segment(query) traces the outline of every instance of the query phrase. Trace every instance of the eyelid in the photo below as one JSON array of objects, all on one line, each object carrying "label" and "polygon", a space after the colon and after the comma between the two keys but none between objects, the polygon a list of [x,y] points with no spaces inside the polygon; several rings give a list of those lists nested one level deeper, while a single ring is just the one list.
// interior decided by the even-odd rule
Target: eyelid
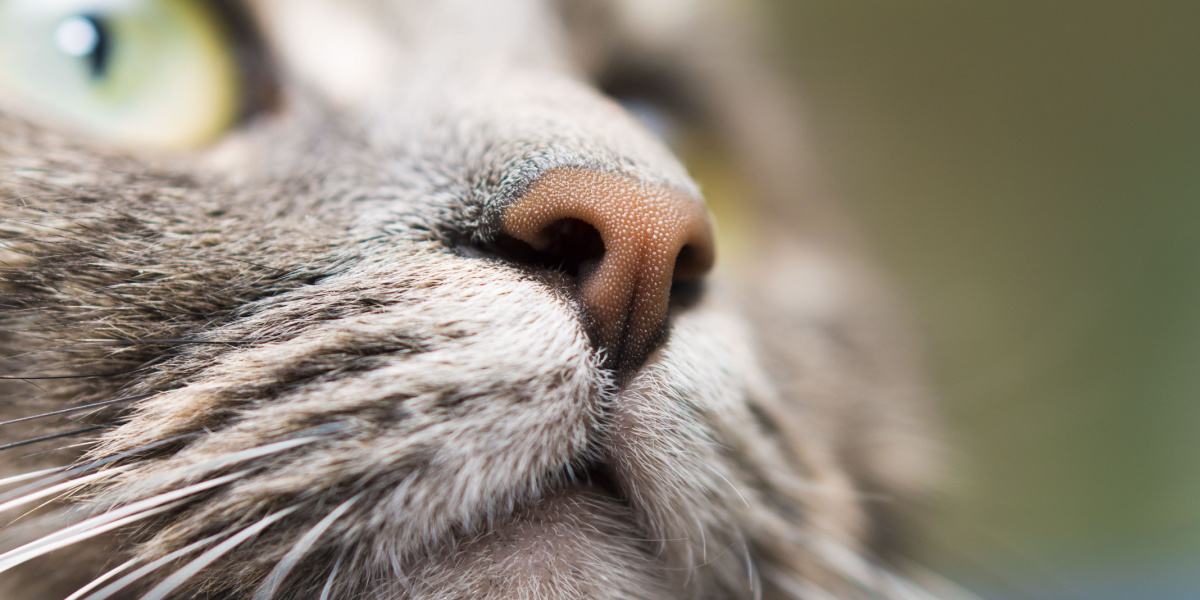
[{"label": "eyelid", "polygon": [[697,115],[699,107],[694,95],[689,93],[687,81],[672,65],[645,61],[617,60],[611,62],[607,67],[596,79],[598,87],[607,94],[614,97],[643,97],[651,99],[679,115],[690,117]]},{"label": "eyelid", "polygon": [[211,5],[226,31],[227,37],[233,45],[231,51],[238,66],[241,83],[240,111],[235,125],[244,122],[258,114],[277,110],[282,98],[274,60],[259,27],[252,14],[243,3],[233,0],[211,0]]},{"label": "eyelid", "polygon": [[673,148],[677,143],[682,125],[669,109],[650,99],[636,96],[627,98],[615,98],[621,105],[659,139]]},{"label": "eyelid", "polygon": [[678,74],[663,65],[614,61],[597,79],[597,85],[601,91],[621,104],[663,140],[674,146],[677,137],[686,130],[703,126],[702,112],[693,95],[688,93],[688,87]]}]

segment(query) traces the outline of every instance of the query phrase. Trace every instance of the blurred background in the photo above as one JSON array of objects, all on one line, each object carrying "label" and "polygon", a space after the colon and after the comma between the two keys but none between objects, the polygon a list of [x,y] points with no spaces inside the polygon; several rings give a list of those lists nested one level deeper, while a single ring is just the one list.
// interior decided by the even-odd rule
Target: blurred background
[{"label": "blurred background", "polygon": [[801,87],[809,136],[832,188],[847,201],[904,295],[927,344],[932,376],[949,418],[954,478],[921,546],[924,562],[988,599],[1200,598],[1200,289],[1200,44],[1196,29],[1200,12],[1184,3],[996,2],[820,2],[774,0],[771,4],[780,53]]}]

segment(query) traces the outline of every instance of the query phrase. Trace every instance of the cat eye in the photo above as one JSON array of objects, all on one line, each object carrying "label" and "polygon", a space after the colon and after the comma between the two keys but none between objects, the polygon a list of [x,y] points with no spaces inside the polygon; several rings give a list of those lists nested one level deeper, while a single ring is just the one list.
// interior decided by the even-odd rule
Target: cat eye
[{"label": "cat eye", "polygon": [[67,127],[122,145],[175,148],[193,147],[211,140],[238,118],[241,96],[238,66],[227,30],[211,3],[194,0],[0,0],[0,100],[7,109],[62,123]]},{"label": "cat eye", "polygon": [[677,148],[694,124],[694,111],[681,93],[678,84],[669,77],[654,71],[619,64],[613,66],[599,78],[598,85],[605,94],[616,101],[648,130],[670,147]]}]

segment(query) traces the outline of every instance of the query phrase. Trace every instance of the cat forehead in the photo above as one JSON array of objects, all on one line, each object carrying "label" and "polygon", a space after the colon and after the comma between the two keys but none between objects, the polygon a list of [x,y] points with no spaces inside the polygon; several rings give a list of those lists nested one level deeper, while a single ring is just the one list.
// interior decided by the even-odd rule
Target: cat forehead
[{"label": "cat forehead", "polygon": [[504,64],[518,61],[561,66],[564,43],[549,2],[538,0],[440,0],[432,3],[413,0],[254,0],[250,6],[274,56],[290,73],[344,104],[398,92],[421,72],[444,72],[484,63]]},{"label": "cat forehead", "polygon": [[[486,46],[515,48],[545,41],[545,36],[564,15],[578,15],[593,19],[586,24],[594,27],[618,23],[621,27],[635,30],[635,34],[653,34],[673,36],[707,6],[727,0],[532,0],[337,0],[244,0],[250,7],[269,17],[270,22],[288,27],[300,23],[309,35],[317,36],[346,20],[359,20],[368,29],[375,29],[400,42],[467,34],[469,42]],[[308,21],[312,16],[321,16],[321,21]],[[602,24],[596,20],[612,21]]]},{"label": "cat forehead", "polygon": [[303,38],[312,46],[328,51],[337,51],[358,41],[371,41],[382,54],[405,53],[409,59],[432,55],[426,51],[458,47],[463,51],[485,51],[495,54],[522,53],[531,48],[545,49],[563,41],[556,34],[559,2],[552,0],[438,0],[433,2],[412,0],[250,0],[252,8],[258,13],[261,26],[273,33]]},{"label": "cat forehead", "polygon": [[519,67],[525,71],[544,69],[566,71],[587,68],[576,64],[582,54],[605,52],[597,47],[628,41],[652,40],[656,46],[683,35],[701,0],[436,0],[249,0],[248,4],[276,57],[293,73],[334,98],[348,102],[387,94],[389,90],[402,90],[408,79],[426,73],[493,71]]}]

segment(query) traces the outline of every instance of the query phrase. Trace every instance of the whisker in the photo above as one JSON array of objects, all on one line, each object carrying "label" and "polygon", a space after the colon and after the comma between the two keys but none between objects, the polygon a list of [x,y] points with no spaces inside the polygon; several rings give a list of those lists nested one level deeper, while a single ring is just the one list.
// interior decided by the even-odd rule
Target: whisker
[{"label": "whisker", "polygon": [[59,549],[97,536],[112,530],[144,519],[179,506],[183,502],[177,502],[151,509],[119,519],[113,520],[97,526],[63,537],[57,537],[54,541],[45,542],[41,540],[16,549],[0,556],[0,574],[28,561]]},{"label": "whisker", "polygon": [[885,570],[878,574],[880,582],[876,587],[879,593],[886,594],[886,597],[902,600],[929,600],[959,598],[965,600],[965,596],[935,595],[902,578]]},{"label": "whisker", "polygon": [[26,380],[21,380],[21,382],[33,388],[39,392],[44,394],[47,393],[47,389],[43,386],[34,381]]},{"label": "whisker", "polygon": [[162,581],[143,596],[140,600],[162,600],[193,576],[231,551],[240,544],[252,538],[271,525],[296,510],[299,505],[295,505],[270,514],[244,529],[203,553]]},{"label": "whisker", "polygon": [[60,483],[0,504],[0,513],[16,508],[45,497],[81,486],[101,478],[107,477],[125,470],[123,467],[91,474]]},{"label": "whisker", "polygon": [[[92,462],[49,477],[0,496],[0,501],[5,501],[0,506],[0,513],[7,510],[72,487],[85,484],[97,478],[122,472],[124,468],[114,469],[63,483],[35,491],[30,491],[42,485],[54,484],[71,476],[108,464],[125,457],[184,438],[193,437],[198,434],[180,434],[149,444]],[[222,468],[239,462],[280,452],[318,440],[318,436],[306,436],[256,447],[220,456],[214,459],[182,467],[157,476],[161,480],[173,479],[179,475],[180,471],[195,470],[206,472]],[[14,496],[19,496],[14,500],[6,500]]]},{"label": "whisker", "polygon": [[94,579],[68,596],[63,600],[77,600],[83,595],[101,585],[105,582],[114,577],[127,570],[131,567],[141,562],[141,558],[135,557],[113,568]]},{"label": "whisker", "polygon": [[237,479],[251,471],[243,470],[138,501],[102,514],[43,537],[0,555],[0,573],[49,552],[119,527],[145,518],[181,504],[180,500],[189,496],[224,484]]},{"label": "whisker", "polygon": [[[979,600],[978,596],[943,576],[923,568],[916,568],[915,574],[919,581],[924,581],[931,590],[926,597],[931,598],[952,598],[960,600]],[[909,587],[913,584],[905,582]]]},{"label": "whisker", "polygon": [[692,516],[692,520],[700,539],[701,553],[701,564],[708,564],[707,542],[707,538],[704,524],[699,521],[693,514]]},{"label": "whisker", "polygon": [[738,497],[748,510],[752,508],[750,503],[740,489],[736,486],[715,467],[709,467],[709,472],[715,475],[725,483]]},{"label": "whisker", "polygon": [[762,582],[745,536],[740,528],[735,531],[737,539],[737,544],[740,548],[749,589],[754,600],[762,600]]},{"label": "whisker", "polygon": [[107,428],[107,425],[95,425],[87,427],[44,435],[8,443],[0,445],[0,451],[21,447],[37,443],[79,435]]},{"label": "whisker", "polygon": [[[123,590],[140,579],[170,562],[209,545],[227,534],[221,533],[204,538],[167,554],[141,567],[106,586],[93,594],[89,595],[85,600],[103,600]],[[64,599],[65,600],[77,600],[84,594],[102,583],[110,576],[107,572],[106,574]]]},{"label": "whisker", "polygon": [[138,395],[113,399],[74,406],[29,416],[21,417],[4,421],[0,421],[0,427],[23,422],[40,419],[92,409],[111,405],[135,401],[147,398],[151,394],[142,394]]},{"label": "whisker", "polygon": [[258,589],[254,596],[254,600],[268,600],[274,596],[278,588],[289,573],[332,524],[352,507],[362,497],[361,493],[339,505],[301,537],[277,564]]},{"label": "whisker", "polygon": [[21,474],[15,475],[0,479],[0,487],[1,487],[39,477],[43,475],[60,472],[68,467],[53,467],[29,472]]},{"label": "whisker", "polygon": [[334,582],[342,564],[343,560],[343,556],[339,555],[333,566],[329,575],[327,578],[320,595],[319,600],[329,600],[330,598]]},{"label": "whisker", "polygon": [[172,436],[81,465],[50,476],[0,495],[0,502],[22,495],[45,485],[49,485],[94,469],[102,467],[127,457],[183,439],[197,436],[193,433],[189,433]]},{"label": "whisker", "polygon": [[894,573],[888,565],[878,563],[833,539],[822,538],[811,541],[807,546],[823,559],[826,564],[839,572],[846,582],[856,586],[862,591],[870,594],[907,600],[932,600],[936,598],[958,598],[962,600],[975,598],[964,590],[945,587],[945,593],[936,594],[908,579]]},{"label": "whisker", "polygon": [[836,596],[812,583],[799,580],[789,574],[776,571],[771,574],[770,578],[780,590],[796,600],[838,600]]},{"label": "whisker", "polygon": [[307,436],[272,443],[222,455],[215,458],[181,466],[160,474],[157,474],[147,482],[152,485],[162,481],[168,481],[178,478],[182,472],[191,471],[198,473],[206,473],[248,460],[282,452],[286,450],[317,441],[323,438],[315,436]]}]

